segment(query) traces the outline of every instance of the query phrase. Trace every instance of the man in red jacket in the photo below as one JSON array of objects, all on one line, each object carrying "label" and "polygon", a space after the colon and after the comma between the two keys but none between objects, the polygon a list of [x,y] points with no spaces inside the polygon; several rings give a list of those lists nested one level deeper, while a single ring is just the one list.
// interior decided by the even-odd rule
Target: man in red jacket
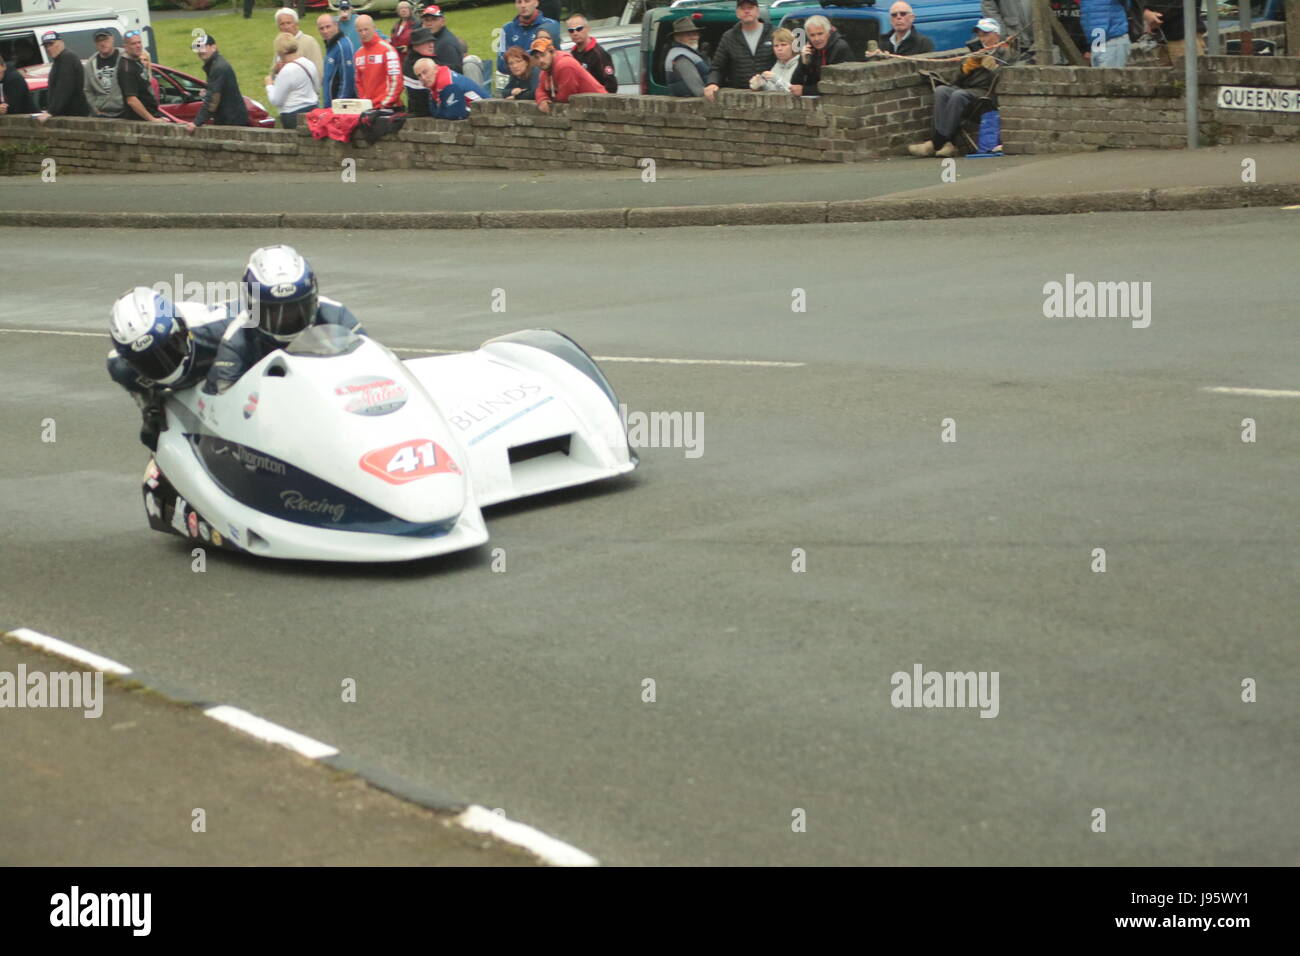
[{"label": "man in red jacket", "polygon": [[372,17],[365,15],[357,17],[356,29],[360,43],[354,58],[357,97],[371,100],[373,108],[389,108],[398,106],[403,88],[401,62],[396,50],[376,32]]},{"label": "man in red jacket", "polygon": [[551,102],[566,103],[573,94],[592,93],[607,94],[604,88],[571,54],[556,49],[550,40],[541,38],[534,41],[530,48],[530,55],[533,65],[541,69],[535,96],[540,112],[549,113]]}]

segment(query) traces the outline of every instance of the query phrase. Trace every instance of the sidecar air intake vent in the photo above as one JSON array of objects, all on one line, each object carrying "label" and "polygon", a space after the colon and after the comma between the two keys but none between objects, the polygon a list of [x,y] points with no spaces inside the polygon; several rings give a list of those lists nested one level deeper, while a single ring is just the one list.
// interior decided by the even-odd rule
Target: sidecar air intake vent
[{"label": "sidecar air intake vent", "polygon": [[513,465],[521,462],[551,454],[559,453],[567,456],[570,452],[570,445],[572,437],[572,433],[564,435],[540,440],[508,448],[509,462]]}]

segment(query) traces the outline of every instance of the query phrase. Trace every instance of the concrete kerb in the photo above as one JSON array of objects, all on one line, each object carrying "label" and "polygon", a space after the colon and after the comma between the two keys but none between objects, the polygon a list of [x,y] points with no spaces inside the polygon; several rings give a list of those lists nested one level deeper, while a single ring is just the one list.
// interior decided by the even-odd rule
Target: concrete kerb
[{"label": "concrete kerb", "polygon": [[344,229],[349,230],[514,228],[579,229],[839,223],[1039,215],[1061,215],[1095,212],[1140,212],[1291,205],[1300,203],[1300,183],[1268,185],[1206,186],[1121,190],[1055,195],[853,200],[599,209],[466,212],[266,213],[170,213],[0,211],[0,227],[93,228],[121,228]]}]

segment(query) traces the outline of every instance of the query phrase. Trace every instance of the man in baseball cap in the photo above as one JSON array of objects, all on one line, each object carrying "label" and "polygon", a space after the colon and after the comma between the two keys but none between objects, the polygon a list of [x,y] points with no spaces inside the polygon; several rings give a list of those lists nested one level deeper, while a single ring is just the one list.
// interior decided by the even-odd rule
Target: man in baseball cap
[{"label": "man in baseball cap", "polygon": [[439,65],[447,66],[453,71],[459,73],[463,71],[464,61],[467,45],[462,41],[447,27],[445,17],[438,4],[428,4],[420,14],[421,26],[432,34],[434,45],[434,58]]},{"label": "man in baseball cap", "polygon": [[551,39],[537,38],[529,47],[531,63],[541,69],[535,95],[540,112],[549,113],[552,102],[567,103],[572,95],[582,93],[606,94],[606,90],[570,53],[556,49]]},{"label": "man in baseball cap", "polygon": [[103,28],[95,31],[93,38],[96,46],[96,53],[85,61],[85,93],[94,117],[119,118],[125,105],[117,73],[122,54],[116,46],[116,35],[112,29]]},{"label": "man in baseball cap", "polygon": [[946,158],[956,156],[958,151],[953,141],[976,101],[987,96],[993,85],[995,73],[1000,65],[994,54],[1001,41],[999,24],[991,18],[983,18],[978,21],[975,29],[978,37],[979,47],[973,54],[964,58],[955,76],[946,83],[934,89],[934,133],[931,139],[907,146],[910,154],[920,157],[936,156]]},{"label": "man in baseball cap", "polygon": [[754,0],[736,0],[736,17],[738,22],[726,31],[718,42],[704,94],[706,100],[713,101],[719,88],[748,89],[752,77],[769,69],[775,64],[776,58],[772,43],[772,26],[761,18],[760,8]]},{"label": "man in baseball cap", "polygon": [[48,78],[47,110],[36,118],[43,122],[51,116],[64,116],[87,117],[91,115],[91,109],[85,93],[85,72],[81,61],[66,45],[59,33],[53,30],[42,33],[40,41],[52,66]]}]

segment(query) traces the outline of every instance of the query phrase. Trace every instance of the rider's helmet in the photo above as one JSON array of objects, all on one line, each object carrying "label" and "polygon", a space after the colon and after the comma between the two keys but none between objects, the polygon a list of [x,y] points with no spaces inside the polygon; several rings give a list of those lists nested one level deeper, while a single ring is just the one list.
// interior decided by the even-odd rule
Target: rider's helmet
[{"label": "rider's helmet", "polygon": [[189,369],[193,359],[191,336],[186,324],[169,299],[151,288],[139,286],[119,297],[111,309],[110,332],[117,353],[143,377],[165,386],[179,381]]},{"label": "rider's helmet", "polygon": [[256,317],[257,327],[281,343],[289,343],[315,320],[318,302],[318,286],[316,276],[307,261],[291,247],[282,244],[259,248],[252,253],[243,276],[251,319]]}]

